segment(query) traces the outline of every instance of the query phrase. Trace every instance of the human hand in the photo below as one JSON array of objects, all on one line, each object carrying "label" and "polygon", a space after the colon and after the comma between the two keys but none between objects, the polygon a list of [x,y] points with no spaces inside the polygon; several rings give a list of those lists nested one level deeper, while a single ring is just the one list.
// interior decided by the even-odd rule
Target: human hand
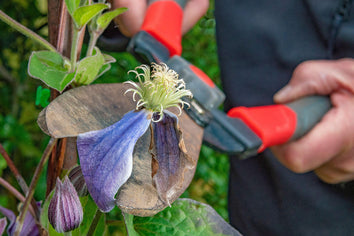
[{"label": "human hand", "polygon": [[[127,37],[131,37],[138,32],[144,20],[146,9],[147,11],[147,0],[113,0],[112,5],[113,9],[123,7],[127,7],[128,11],[118,16],[115,21],[118,25],[121,32]],[[186,5],[184,9],[184,13],[182,25],[182,34],[186,33],[190,29],[194,26],[197,21],[205,14],[209,6],[209,0],[189,0]]]},{"label": "human hand", "polygon": [[285,144],[272,147],[272,151],[282,164],[291,170],[297,173],[302,173],[314,170],[318,177],[324,181],[332,184],[354,180],[354,59],[340,59],[342,60],[330,61],[321,60],[315,61],[308,61],[301,64],[296,68],[288,85],[279,91],[274,97],[275,102],[280,103],[286,103],[304,96],[316,94],[325,95],[329,95],[333,106],[330,110],[323,118],[308,134],[297,140]]}]

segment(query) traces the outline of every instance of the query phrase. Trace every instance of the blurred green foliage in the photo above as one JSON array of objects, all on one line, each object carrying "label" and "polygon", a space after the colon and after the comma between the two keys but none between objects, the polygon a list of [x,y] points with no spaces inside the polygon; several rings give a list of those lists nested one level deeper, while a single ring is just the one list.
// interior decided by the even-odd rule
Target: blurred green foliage
[{"label": "blurred green foliage", "polygon": [[[30,183],[31,179],[48,139],[37,126],[36,121],[39,113],[42,108],[35,105],[36,89],[40,84],[40,81],[36,81],[30,78],[27,74],[27,64],[30,53],[34,50],[40,50],[39,45],[28,39],[4,23],[0,21],[0,125],[0,142],[5,148],[28,184]],[[46,38],[47,29],[46,0],[29,0],[27,1],[15,0],[13,1],[0,1],[0,9],[27,27],[38,33],[43,37]],[[5,205],[13,209],[17,209],[17,203],[16,199],[1,187],[0,190],[0,205]],[[19,189],[17,183],[1,157],[0,168],[1,176],[11,183]],[[45,187],[45,175],[43,175],[35,195],[37,199],[44,199]]]},{"label": "blurred green foliage", "polygon": [[[45,101],[36,100],[37,86],[46,87],[38,81],[27,76],[27,64],[31,51],[40,49],[39,46],[12,29],[2,22],[0,23],[0,142],[6,149],[20,171],[29,184],[35,168],[48,141],[48,137],[44,135],[37,125],[36,120],[39,113],[46,104]],[[229,166],[227,156],[216,152],[203,145],[201,152],[194,180],[182,197],[187,197],[211,205],[223,218],[227,219],[227,182]],[[220,85],[215,38],[215,20],[213,16],[213,0],[211,4],[209,11],[183,39],[183,52],[182,56],[207,73],[216,84]],[[47,37],[46,0],[13,0],[15,1],[0,1],[0,9],[15,19],[45,38]],[[140,64],[129,53],[109,53],[117,59],[110,71],[94,82],[96,83],[114,83],[128,80],[127,72]],[[0,204],[16,210],[16,199],[0,187]],[[2,158],[0,158],[0,172],[1,176],[17,187],[16,182]],[[45,171],[44,171],[35,195],[36,199],[44,199],[45,189]],[[108,218],[119,214],[119,209],[109,214]],[[113,230],[112,234],[119,234]]]}]

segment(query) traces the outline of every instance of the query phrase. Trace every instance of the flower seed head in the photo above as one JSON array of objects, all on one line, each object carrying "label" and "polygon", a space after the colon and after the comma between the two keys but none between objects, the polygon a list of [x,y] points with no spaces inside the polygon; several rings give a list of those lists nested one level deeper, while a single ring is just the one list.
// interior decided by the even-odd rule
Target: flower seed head
[{"label": "flower seed head", "polygon": [[157,112],[159,115],[159,119],[153,121],[157,122],[163,119],[163,110],[172,107],[177,107],[181,113],[181,106],[190,105],[180,98],[187,96],[192,97],[192,94],[189,90],[185,89],[185,82],[181,79],[178,78],[178,74],[163,63],[160,64],[152,63],[152,71],[150,71],[150,67],[143,65],[139,66],[134,70],[128,71],[136,74],[136,78],[138,78],[138,84],[131,81],[125,82],[135,86],[127,90],[126,93],[130,91],[133,92],[133,101],[138,94],[140,98],[137,102],[136,109],[144,108],[153,112]]},{"label": "flower seed head", "polygon": [[62,233],[70,231],[78,227],[81,223],[83,219],[83,210],[77,193],[74,187],[67,176],[66,176],[63,182],[60,181],[59,178],[57,180],[54,194],[50,202],[48,210],[48,217],[49,221],[53,227],[57,232]]}]

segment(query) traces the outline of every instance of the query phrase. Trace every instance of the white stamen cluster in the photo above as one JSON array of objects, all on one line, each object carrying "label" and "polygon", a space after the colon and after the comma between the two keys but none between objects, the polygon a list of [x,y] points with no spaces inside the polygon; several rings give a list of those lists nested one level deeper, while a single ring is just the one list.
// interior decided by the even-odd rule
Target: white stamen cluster
[{"label": "white stamen cluster", "polygon": [[136,88],[130,88],[125,92],[133,91],[133,100],[136,101],[135,96],[137,93],[140,97],[136,105],[137,110],[143,107],[146,109],[159,114],[159,119],[152,121],[157,122],[163,119],[163,110],[172,107],[178,107],[180,114],[182,113],[181,106],[185,105],[189,106],[190,105],[180,98],[187,96],[192,97],[192,94],[189,90],[185,89],[185,83],[182,79],[178,79],[178,74],[173,70],[168,68],[166,64],[162,63],[160,64],[152,63],[152,70],[150,73],[150,67],[146,65],[142,65],[135,68],[135,70],[131,70],[127,73],[135,73],[139,82],[135,83],[131,81],[125,82],[134,86]]}]

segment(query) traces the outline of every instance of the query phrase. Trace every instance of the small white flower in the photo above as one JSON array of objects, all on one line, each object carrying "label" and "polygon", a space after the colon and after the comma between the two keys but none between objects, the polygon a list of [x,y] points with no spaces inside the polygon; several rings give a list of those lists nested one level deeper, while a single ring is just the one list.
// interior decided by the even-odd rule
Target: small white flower
[{"label": "small white flower", "polygon": [[181,106],[185,105],[189,106],[189,104],[181,99],[182,97],[187,96],[192,97],[191,91],[185,89],[185,82],[181,79],[178,78],[178,74],[163,63],[160,64],[152,63],[152,70],[150,73],[150,67],[143,65],[136,67],[135,70],[131,70],[127,73],[131,72],[136,74],[136,78],[138,78],[138,84],[131,81],[124,82],[134,86],[136,88],[129,88],[126,92],[133,92],[133,100],[136,101],[135,96],[139,95],[140,99],[137,101],[136,108],[137,110],[143,107],[150,111],[158,113],[160,119],[152,121],[156,122],[161,121],[163,117],[163,110],[164,110],[170,107],[177,107],[181,115]]}]

